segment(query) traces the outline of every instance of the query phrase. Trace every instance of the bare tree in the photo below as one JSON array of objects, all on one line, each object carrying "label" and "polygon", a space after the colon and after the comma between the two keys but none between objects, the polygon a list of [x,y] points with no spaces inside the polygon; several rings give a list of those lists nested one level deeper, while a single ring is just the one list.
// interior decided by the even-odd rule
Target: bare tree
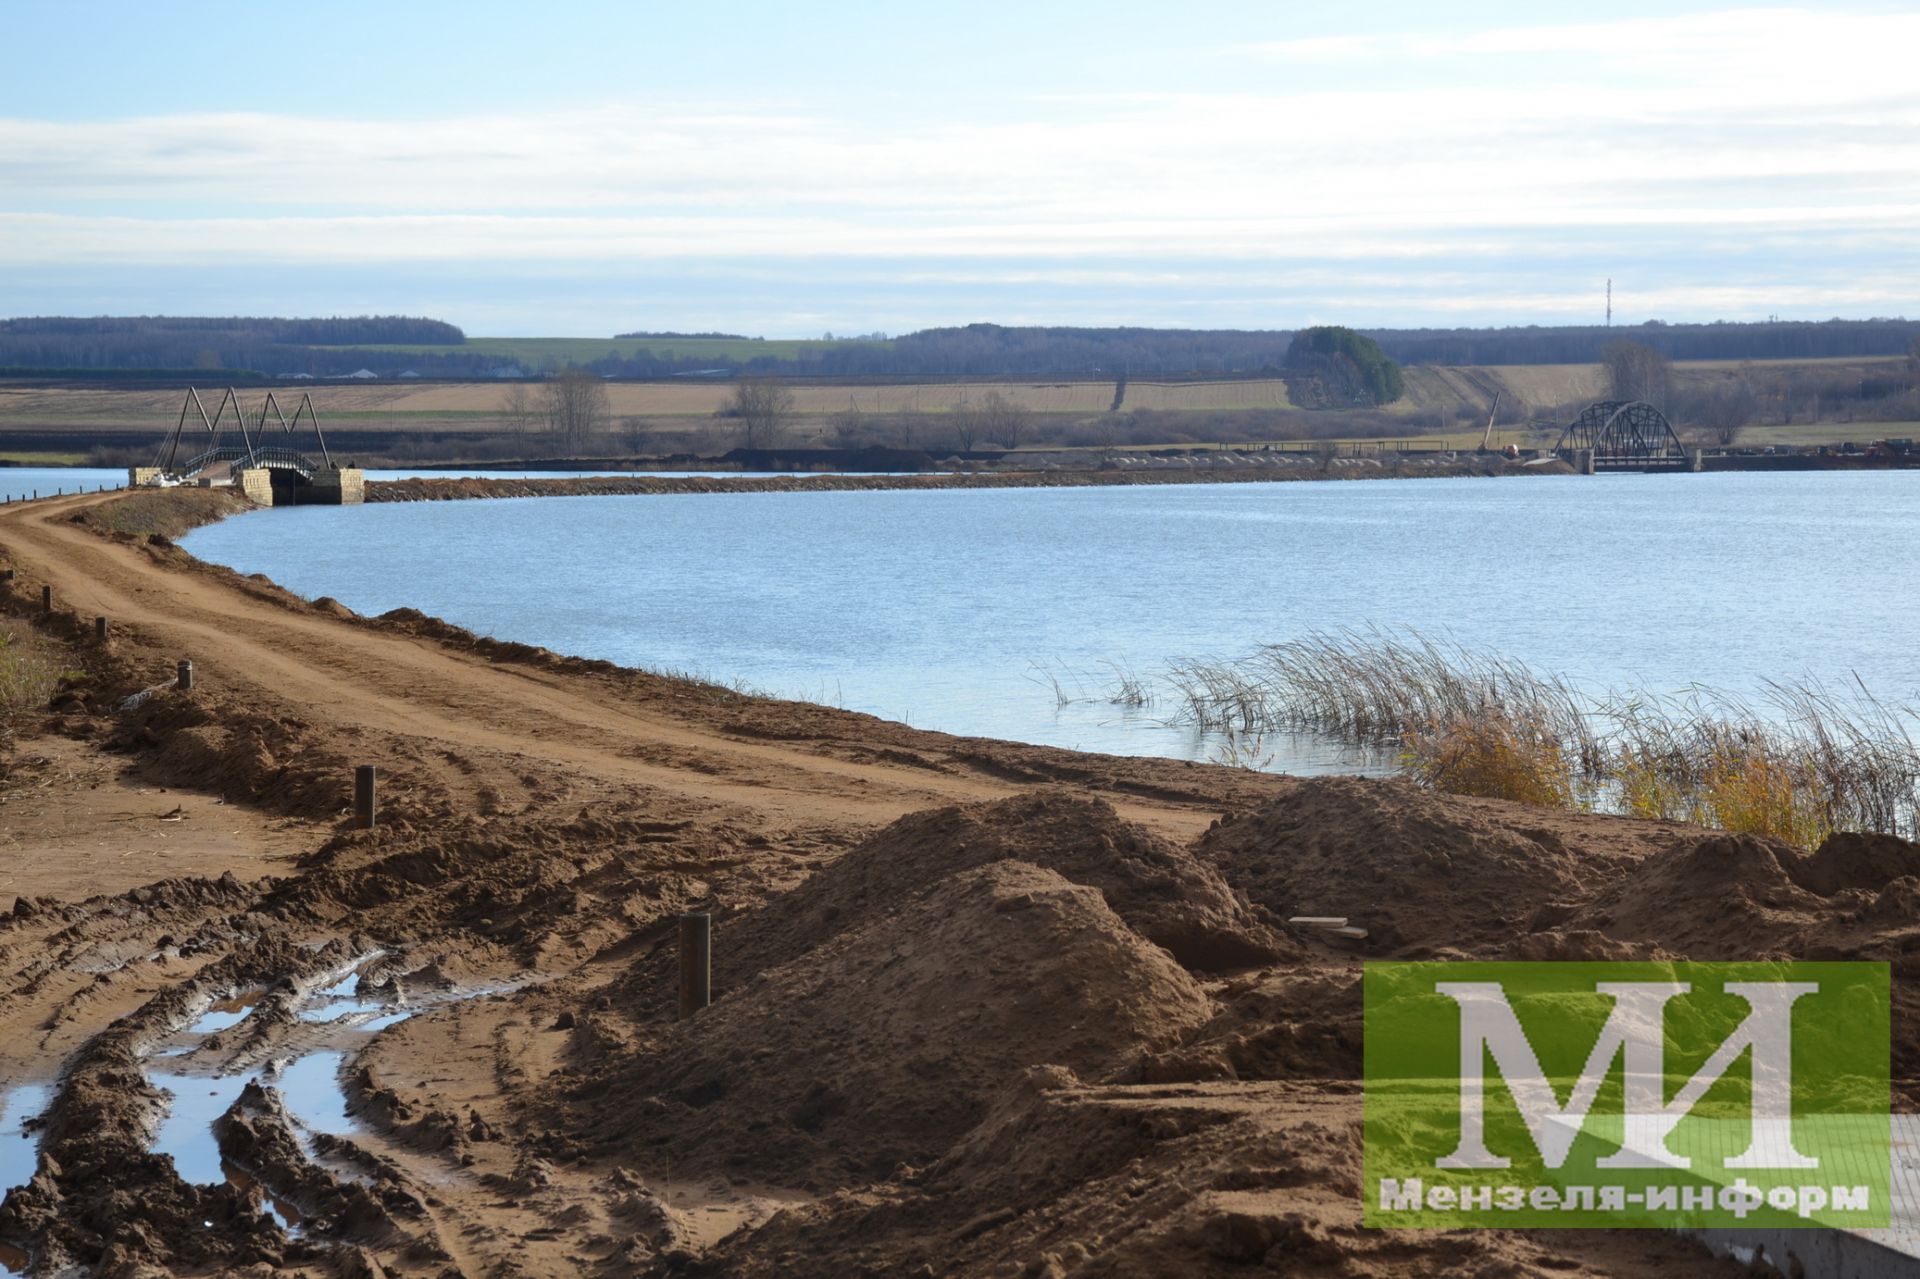
[{"label": "bare tree", "polygon": [[1743,377],[1738,377],[1702,397],[1695,411],[1700,424],[1711,441],[1722,447],[1732,446],[1744,428],[1751,424],[1758,411],[1758,399],[1751,384]]},{"label": "bare tree", "polygon": [[1030,424],[1031,415],[1028,409],[1010,400],[998,391],[991,391],[983,399],[981,409],[984,419],[984,433],[1010,450],[1016,449]]},{"label": "bare tree", "polygon": [[566,450],[575,451],[583,449],[608,420],[610,408],[603,378],[589,371],[572,365],[545,383],[542,391],[542,408],[548,430],[557,436]]},{"label": "bare tree", "polygon": [[952,421],[954,432],[961,452],[971,452],[982,433],[985,424],[986,412],[974,404],[964,394],[955,405],[952,411]]},{"label": "bare tree", "polygon": [[1621,401],[1643,401],[1665,412],[1670,390],[1671,372],[1668,360],[1652,347],[1630,341],[1618,340],[1608,344],[1602,353],[1602,362],[1608,377],[1610,399]]},{"label": "bare tree", "polygon": [[630,415],[620,419],[620,430],[627,452],[637,455],[644,452],[651,441],[653,432],[651,423],[644,416]]},{"label": "bare tree", "polygon": [[846,410],[835,415],[830,423],[832,437],[837,447],[848,449],[859,447],[865,434],[865,416],[851,397]]},{"label": "bare tree", "polygon": [[517,382],[509,386],[503,394],[500,407],[500,413],[507,430],[516,435],[523,434],[534,427],[541,418],[526,384]]},{"label": "bare tree", "polygon": [[767,377],[745,378],[736,385],[733,396],[723,411],[740,420],[742,446],[751,450],[771,449],[776,446],[795,409],[794,396],[780,379]]}]

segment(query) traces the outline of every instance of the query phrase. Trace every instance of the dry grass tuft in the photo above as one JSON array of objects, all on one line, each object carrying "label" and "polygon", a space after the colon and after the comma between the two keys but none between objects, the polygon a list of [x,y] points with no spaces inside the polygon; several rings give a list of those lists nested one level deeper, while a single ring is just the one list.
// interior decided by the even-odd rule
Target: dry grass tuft
[{"label": "dry grass tuft", "polygon": [[56,688],[64,669],[49,645],[31,630],[10,622],[0,622],[0,716],[10,716],[45,706]]}]

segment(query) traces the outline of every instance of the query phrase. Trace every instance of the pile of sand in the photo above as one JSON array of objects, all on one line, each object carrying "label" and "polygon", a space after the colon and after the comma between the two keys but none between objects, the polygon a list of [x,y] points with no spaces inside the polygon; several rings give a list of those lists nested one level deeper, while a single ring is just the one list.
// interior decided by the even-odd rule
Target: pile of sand
[{"label": "pile of sand", "polygon": [[1217,872],[1187,851],[1121,818],[1105,801],[1062,789],[1048,789],[993,803],[935,809],[901,818],[759,912],[736,931],[728,947],[726,971],[738,978],[804,953],[866,914],[894,909],[958,872],[1000,861],[1018,861],[1052,870],[1070,882],[1092,887],[1133,932],[1166,949],[1181,965],[1196,971],[1245,968],[1298,950],[1258,918]]},{"label": "pile of sand", "polygon": [[999,861],[954,873],[901,903],[865,912],[819,945],[754,977],[706,1012],[659,1035],[629,1060],[613,1062],[575,1096],[576,1111],[604,1149],[646,1148],[688,1172],[744,1172],[790,1185],[830,1186],[886,1177],[900,1165],[925,1165],[981,1120],[992,1091],[1030,1066],[1053,1063],[1089,1080],[1137,1074],[1141,1053],[1206,1020],[1211,1006],[1191,976],[1109,909],[1099,891],[1027,862]]},{"label": "pile of sand", "polygon": [[1348,778],[1301,780],[1263,810],[1223,821],[1194,850],[1235,888],[1276,916],[1342,916],[1368,932],[1370,954],[1406,947],[1468,948],[1509,938],[1546,904],[1582,899],[1617,879],[1661,839],[1664,828],[1435,794],[1407,782]]},{"label": "pile of sand", "polygon": [[1741,960],[1855,956],[1875,950],[1874,935],[1915,920],[1911,907],[1920,895],[1920,846],[1886,835],[1836,834],[1812,854],[1782,841],[1749,835],[1699,834],[1691,840],[1649,857],[1614,886],[1594,897],[1567,918],[1567,929],[1591,929],[1615,940],[1649,943],[1674,956],[1700,960]]},{"label": "pile of sand", "polygon": [[183,693],[166,686],[120,717],[109,748],[140,753],[145,776],[158,783],[217,793],[233,801],[264,805],[282,812],[316,817],[338,814],[351,804],[352,761],[331,744],[316,743],[301,720],[247,710],[205,692]]}]

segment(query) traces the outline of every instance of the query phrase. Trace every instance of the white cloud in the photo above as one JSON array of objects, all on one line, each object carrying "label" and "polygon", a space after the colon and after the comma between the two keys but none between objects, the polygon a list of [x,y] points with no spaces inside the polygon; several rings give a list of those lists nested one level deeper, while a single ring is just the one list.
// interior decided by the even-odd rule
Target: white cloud
[{"label": "white cloud", "polygon": [[[940,123],[913,123],[880,114],[652,101],[573,111],[401,121],[240,114],[144,117],[93,124],[0,119],[0,263],[403,262],[941,261],[967,260],[1003,280],[1092,283],[1108,259],[1131,259],[1143,288],[1158,263],[1282,259],[1356,271],[1381,262],[1416,279],[1562,252],[1630,257],[1696,242],[1735,252],[1803,251],[1821,235],[1852,253],[1913,259],[1920,228],[1920,87],[1909,67],[1920,44],[1920,14],[1754,9],[1666,18],[1290,41],[1265,46],[1214,92],[1035,98],[979,123],[961,103]],[[1896,266],[1873,283],[1874,296],[1920,291]],[[1187,288],[1186,266],[1153,287]]]},{"label": "white cloud", "polygon": [[1625,67],[1648,77],[1679,81],[1724,79],[1730,69],[1747,78],[1759,76],[1797,86],[1816,86],[1825,100],[1836,86],[1849,96],[1871,96],[1876,72],[1901,68],[1920,45],[1920,14],[1778,7],[1679,14],[1665,17],[1501,27],[1475,31],[1400,32],[1276,41],[1251,46],[1253,52],[1289,62],[1405,68],[1421,62],[1478,59],[1477,70],[1492,77],[1509,71],[1512,59],[1565,58],[1572,64],[1553,62],[1548,69],[1575,81],[1589,77],[1595,64],[1604,63],[1611,75]]}]

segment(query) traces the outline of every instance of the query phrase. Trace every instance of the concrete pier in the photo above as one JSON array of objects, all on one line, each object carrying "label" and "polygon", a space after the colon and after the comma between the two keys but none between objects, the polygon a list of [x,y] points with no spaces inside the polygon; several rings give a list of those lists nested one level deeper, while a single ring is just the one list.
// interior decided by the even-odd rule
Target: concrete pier
[{"label": "concrete pier", "polygon": [[[365,499],[365,472],[357,467],[315,466],[311,482],[297,470],[276,466],[239,466],[228,477],[222,468],[216,468],[189,482],[208,488],[229,484],[257,505],[269,507],[303,505],[360,505]],[[133,467],[128,470],[129,485],[136,488],[149,485],[163,474],[158,467]]]}]

